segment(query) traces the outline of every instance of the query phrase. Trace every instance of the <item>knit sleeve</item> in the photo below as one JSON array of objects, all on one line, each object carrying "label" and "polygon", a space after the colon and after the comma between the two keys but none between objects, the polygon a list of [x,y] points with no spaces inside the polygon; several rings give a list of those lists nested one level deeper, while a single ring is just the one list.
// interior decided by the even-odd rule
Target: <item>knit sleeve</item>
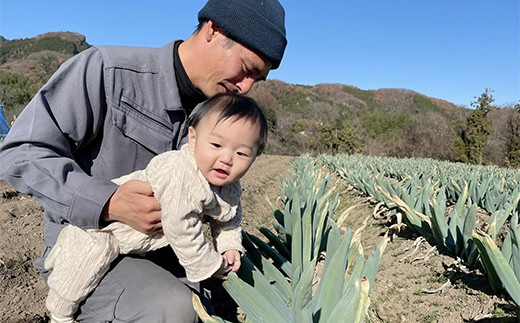
[{"label": "knit sleeve", "polygon": [[208,278],[219,269],[222,263],[222,257],[214,250],[210,246],[203,233],[202,222],[199,216],[202,212],[205,206],[212,203],[212,193],[209,188],[200,177],[193,160],[191,160],[178,151],[172,151],[156,156],[145,169],[147,181],[151,184],[155,196],[161,205],[163,231],[170,245],[176,254],[180,263],[185,269],[188,281],[197,282]]},{"label": "knit sleeve", "polygon": [[120,186],[125,183],[131,180],[137,180],[146,181],[145,174],[143,170],[138,170],[131,173],[112,180],[112,182]]},{"label": "knit sleeve", "polygon": [[239,205],[236,216],[229,221],[225,222],[221,222],[210,217],[210,222],[212,235],[215,247],[220,254],[228,250],[236,249],[242,253],[246,252],[245,251],[242,245],[242,230],[240,224],[242,219],[241,210],[241,205]]},{"label": "knit sleeve", "polygon": [[219,206],[216,210],[220,210],[218,214],[213,214],[210,218],[211,231],[215,247],[220,254],[228,250],[235,249],[243,253],[245,252],[242,246],[242,230],[240,226],[242,218],[242,207],[240,202],[241,190],[240,182],[237,182],[224,186],[216,196]]}]

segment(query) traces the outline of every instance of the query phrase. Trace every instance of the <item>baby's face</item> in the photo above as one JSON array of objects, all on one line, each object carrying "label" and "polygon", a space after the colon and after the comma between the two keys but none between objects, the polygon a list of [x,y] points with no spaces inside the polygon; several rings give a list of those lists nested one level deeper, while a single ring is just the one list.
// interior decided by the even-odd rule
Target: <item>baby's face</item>
[{"label": "baby's face", "polygon": [[199,123],[196,129],[190,126],[189,133],[189,149],[194,152],[197,165],[199,169],[210,184],[217,186],[223,186],[236,181],[243,177],[255,160],[258,152],[258,144],[260,133],[260,128],[259,124],[252,123],[249,119],[243,118],[239,119],[233,118],[224,119],[217,123],[219,117],[218,113],[213,112],[203,118]]}]

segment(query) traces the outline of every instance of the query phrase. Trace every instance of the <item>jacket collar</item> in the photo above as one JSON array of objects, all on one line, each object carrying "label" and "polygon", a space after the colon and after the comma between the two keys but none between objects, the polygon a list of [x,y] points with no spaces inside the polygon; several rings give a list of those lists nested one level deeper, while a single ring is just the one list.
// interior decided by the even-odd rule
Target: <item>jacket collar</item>
[{"label": "jacket collar", "polygon": [[172,41],[159,49],[159,65],[160,95],[166,111],[182,111],[183,109],[181,102],[179,90],[175,75],[173,59],[174,59],[174,45],[175,41]]}]

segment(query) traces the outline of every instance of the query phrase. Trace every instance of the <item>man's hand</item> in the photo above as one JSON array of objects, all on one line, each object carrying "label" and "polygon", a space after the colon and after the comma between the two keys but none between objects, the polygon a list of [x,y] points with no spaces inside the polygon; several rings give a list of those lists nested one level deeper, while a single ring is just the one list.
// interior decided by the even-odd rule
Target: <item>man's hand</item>
[{"label": "man's hand", "polygon": [[154,197],[153,192],[149,183],[136,180],[130,180],[119,187],[106,204],[101,217],[102,221],[118,221],[126,224],[146,234],[151,234],[162,229],[161,218],[161,211],[159,203]]}]

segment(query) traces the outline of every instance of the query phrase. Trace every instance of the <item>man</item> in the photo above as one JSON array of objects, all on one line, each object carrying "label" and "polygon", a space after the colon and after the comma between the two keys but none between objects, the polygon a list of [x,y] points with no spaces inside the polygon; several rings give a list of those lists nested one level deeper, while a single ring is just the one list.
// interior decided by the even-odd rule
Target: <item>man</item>
[{"label": "man", "polygon": [[[35,264],[45,280],[50,273],[43,270],[43,263],[63,227],[70,223],[85,229],[98,228],[112,221],[123,222],[142,232],[151,233],[161,230],[161,212],[149,184],[132,180],[117,188],[110,179],[144,168],[153,156],[166,151],[179,148],[185,141],[187,117],[196,105],[210,96],[223,92],[247,93],[255,81],[266,79],[269,70],[279,67],[286,46],[284,10],[277,0],[209,0],[199,13],[199,28],[185,41],[175,41],[159,49],[107,46],[91,48],[68,60],[36,95],[18,118],[0,151],[0,177],[21,192],[32,194],[45,208],[45,250]],[[191,304],[191,288],[199,292],[200,286],[188,286],[181,266],[174,264],[175,255],[167,248],[158,252],[117,258],[100,284],[81,306],[75,318],[86,321],[145,322],[196,322],[197,318]]]}]

